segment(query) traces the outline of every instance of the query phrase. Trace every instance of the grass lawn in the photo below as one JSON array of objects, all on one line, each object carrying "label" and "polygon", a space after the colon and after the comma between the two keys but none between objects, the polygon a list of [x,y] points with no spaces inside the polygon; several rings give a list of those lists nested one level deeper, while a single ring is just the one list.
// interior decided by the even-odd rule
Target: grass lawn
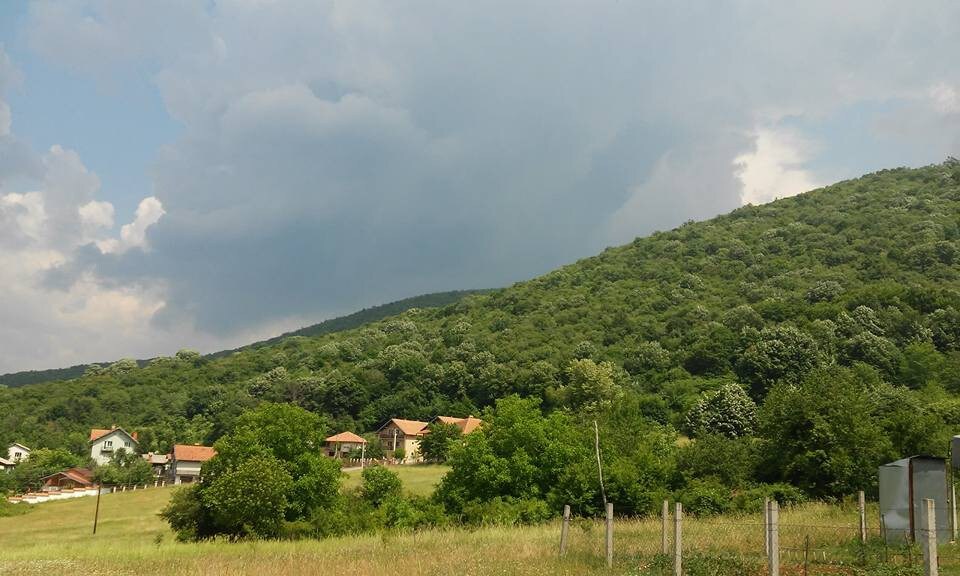
[{"label": "grass lawn", "polygon": [[[558,558],[559,522],[520,528],[501,527],[459,528],[400,534],[389,533],[322,540],[287,541],[178,543],[157,515],[174,488],[153,488],[141,491],[107,495],[102,498],[100,527],[96,536],[91,534],[95,497],[38,504],[26,515],[0,519],[0,574],[13,576],[58,573],[81,573],[85,575],[201,574],[274,576],[290,574],[305,575],[340,574],[360,576],[384,574],[423,575],[554,575],[621,574],[657,576],[671,574],[668,563],[663,570],[654,563],[660,544],[659,519],[616,520],[615,567],[608,571],[603,562],[604,530],[601,522],[576,519],[571,526],[569,552],[565,558]],[[684,539],[689,575],[700,574],[760,576],[763,572],[763,529],[759,516],[726,516],[700,520],[685,518]],[[781,512],[782,574],[801,574],[803,541],[809,535],[815,555],[829,555],[829,560],[843,559],[844,566],[823,566],[809,574],[866,574],[849,568],[856,549],[849,544],[856,533],[856,508],[812,504]],[[406,467],[399,469],[412,492],[424,493],[445,471],[440,467]],[[957,558],[953,546],[945,546],[941,575],[958,574],[951,562]],[[881,572],[887,576],[918,572]],[[712,555],[697,559],[696,553]],[[347,482],[356,482],[353,472]]]},{"label": "grass lawn", "polygon": [[[427,496],[431,494],[436,486],[449,469],[449,467],[440,465],[401,465],[388,467],[392,471],[397,473],[403,483],[404,488],[409,494]],[[348,489],[359,487],[361,479],[361,469],[351,469],[346,472],[347,476],[344,482],[344,487]]]}]

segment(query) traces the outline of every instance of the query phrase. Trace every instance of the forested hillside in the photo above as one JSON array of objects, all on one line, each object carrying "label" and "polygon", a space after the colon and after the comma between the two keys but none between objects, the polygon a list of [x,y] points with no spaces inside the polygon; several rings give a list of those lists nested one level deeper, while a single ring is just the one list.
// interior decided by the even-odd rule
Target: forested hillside
[{"label": "forested hillside", "polygon": [[312,337],[295,336],[212,360],[187,351],[139,367],[129,361],[92,369],[76,380],[0,390],[0,440],[83,451],[89,427],[117,424],[140,432],[144,450],[165,450],[174,442],[211,442],[229,431],[239,413],[263,401],[289,402],[326,416],[333,429],[370,430],[389,417],[427,419],[441,413],[466,416],[512,393],[536,398],[546,412],[596,415],[624,422],[617,430],[656,451],[652,438],[676,438],[676,433],[702,439],[670,456],[670,469],[660,469],[638,455],[640,473],[679,488],[704,477],[731,487],[757,480],[790,482],[813,495],[840,495],[871,481],[877,462],[915,452],[944,453],[948,437],[960,424],[960,162],[950,161],[926,168],[888,170],[761,206],[747,206],[720,217],[640,239],[512,287],[470,297],[439,309],[416,309],[355,329]]},{"label": "forested hillside", "polygon": [[[468,295],[482,293],[487,290],[464,290],[443,292],[421,295],[367,308],[351,314],[334,318],[237,349],[220,351],[206,355],[209,359],[227,356],[245,348],[254,348],[273,344],[291,336],[315,336],[355,328],[405,311],[415,307],[438,307],[453,303]],[[91,368],[91,364],[83,364],[65,368],[24,371],[0,375],[0,386],[16,387],[37,383],[78,378],[85,374],[87,370]],[[138,365],[142,367],[148,364],[150,360],[137,360]]]}]

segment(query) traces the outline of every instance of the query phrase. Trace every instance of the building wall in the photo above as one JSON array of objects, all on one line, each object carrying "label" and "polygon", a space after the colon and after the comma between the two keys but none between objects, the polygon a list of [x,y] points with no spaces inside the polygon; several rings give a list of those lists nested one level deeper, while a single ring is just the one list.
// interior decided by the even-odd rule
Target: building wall
[{"label": "building wall", "polygon": [[175,461],[172,467],[172,479],[175,484],[186,483],[192,482],[199,478],[202,465],[200,462],[184,461]]},{"label": "building wall", "polygon": [[117,450],[124,449],[129,453],[137,453],[137,445],[131,438],[121,431],[117,430],[109,433],[98,439],[91,444],[91,458],[99,465],[103,465],[109,463]]},{"label": "building wall", "polygon": [[[14,462],[25,459],[29,456],[29,450],[27,450],[18,446],[8,446],[7,460]],[[18,458],[18,452],[20,455]]]}]

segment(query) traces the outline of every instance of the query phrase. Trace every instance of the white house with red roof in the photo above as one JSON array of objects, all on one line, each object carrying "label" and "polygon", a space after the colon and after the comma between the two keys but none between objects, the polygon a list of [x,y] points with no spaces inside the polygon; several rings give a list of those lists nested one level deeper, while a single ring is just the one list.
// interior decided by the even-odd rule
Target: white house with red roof
[{"label": "white house with red roof", "polygon": [[202,464],[216,456],[216,450],[212,447],[197,445],[179,445],[174,445],[169,462],[168,472],[171,481],[175,484],[193,483],[200,479]]},{"label": "white house with red roof", "polygon": [[404,461],[415,461],[420,458],[419,450],[420,440],[425,433],[428,423],[420,421],[393,418],[384,424],[377,432],[383,450],[389,454],[393,453],[400,449],[404,452]]},{"label": "white house with red roof", "polygon": [[114,426],[109,429],[92,429],[89,438],[91,459],[98,465],[104,465],[109,463],[118,450],[123,449],[128,453],[136,454],[139,450],[139,446],[136,432],[130,433],[119,427]]}]

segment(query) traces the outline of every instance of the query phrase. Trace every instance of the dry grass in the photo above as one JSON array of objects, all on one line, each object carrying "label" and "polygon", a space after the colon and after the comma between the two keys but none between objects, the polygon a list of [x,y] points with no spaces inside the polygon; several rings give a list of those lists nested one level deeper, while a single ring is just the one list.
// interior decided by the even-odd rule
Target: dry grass
[{"label": "dry grass", "polygon": [[[178,543],[157,515],[172,491],[168,488],[103,496],[101,504],[101,523],[96,537],[91,534],[95,498],[86,498],[41,504],[27,515],[0,519],[0,575],[27,575],[57,573],[109,574],[232,575],[340,574],[355,576],[382,574],[480,576],[502,574],[534,575],[639,574],[661,574],[649,567],[660,546],[660,523],[658,519],[618,520],[615,529],[615,567],[609,571],[603,564],[603,524],[590,520],[574,520],[570,537],[570,552],[562,560],[557,553],[559,526],[556,522],[540,526],[519,528],[493,527],[428,531],[414,534],[386,534],[318,541]],[[719,574],[759,574],[762,567],[762,524],[757,516],[728,517],[684,520],[684,550],[739,557],[733,572],[704,572]],[[782,511],[784,558],[789,563],[789,549],[808,535],[834,559],[845,553],[846,565],[853,560],[845,543],[855,534],[856,509],[813,504]],[[409,472],[429,484],[427,469],[412,467]],[[953,574],[946,565],[941,574]],[[831,568],[830,573],[849,573]]]}]

